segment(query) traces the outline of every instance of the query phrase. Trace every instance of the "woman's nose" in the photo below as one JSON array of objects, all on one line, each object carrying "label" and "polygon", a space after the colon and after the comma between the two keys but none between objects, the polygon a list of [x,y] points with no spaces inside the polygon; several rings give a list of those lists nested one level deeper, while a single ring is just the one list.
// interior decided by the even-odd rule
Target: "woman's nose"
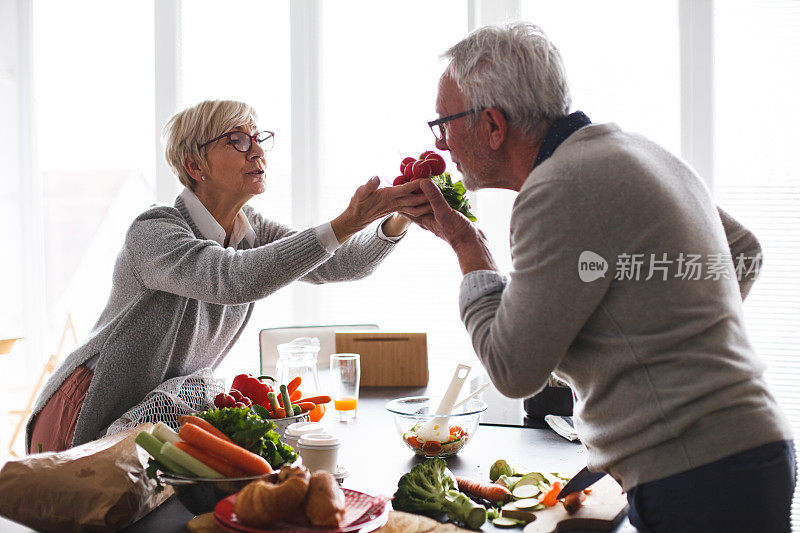
[{"label": "woman's nose", "polygon": [[263,149],[258,142],[252,142],[251,148],[247,153],[247,159],[251,160],[264,157],[265,153]]}]

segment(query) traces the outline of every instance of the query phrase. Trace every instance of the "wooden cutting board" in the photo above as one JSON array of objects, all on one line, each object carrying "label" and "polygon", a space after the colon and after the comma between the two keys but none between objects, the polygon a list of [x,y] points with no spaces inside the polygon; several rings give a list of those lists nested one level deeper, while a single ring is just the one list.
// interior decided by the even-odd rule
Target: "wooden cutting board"
[{"label": "wooden cutting board", "polygon": [[427,348],[427,338],[425,333],[400,333],[376,331],[349,332],[335,331],[335,345],[337,353],[360,353],[360,385],[364,387],[374,386],[379,387],[394,387],[398,386],[415,387],[426,386],[429,378]]},{"label": "wooden cutting board", "polygon": [[587,497],[583,505],[576,513],[569,515],[564,508],[563,504],[559,503],[554,507],[535,512],[536,519],[524,528],[524,533],[550,533],[574,530],[578,529],[585,530],[608,531],[613,529],[626,516],[628,508],[626,496],[617,482],[609,476],[605,476],[591,487],[592,491]]}]

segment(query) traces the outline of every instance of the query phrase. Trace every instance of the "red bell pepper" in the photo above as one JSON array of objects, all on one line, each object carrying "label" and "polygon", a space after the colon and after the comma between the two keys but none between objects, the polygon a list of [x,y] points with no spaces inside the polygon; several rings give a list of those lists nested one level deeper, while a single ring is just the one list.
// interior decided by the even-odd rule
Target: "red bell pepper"
[{"label": "red bell pepper", "polygon": [[263,383],[261,379],[269,379],[274,381],[272,377],[266,376],[255,377],[250,374],[239,374],[234,379],[231,388],[236,389],[244,396],[250,399],[253,404],[257,404],[268,408],[269,403],[266,395],[273,390],[272,386],[267,383]]}]

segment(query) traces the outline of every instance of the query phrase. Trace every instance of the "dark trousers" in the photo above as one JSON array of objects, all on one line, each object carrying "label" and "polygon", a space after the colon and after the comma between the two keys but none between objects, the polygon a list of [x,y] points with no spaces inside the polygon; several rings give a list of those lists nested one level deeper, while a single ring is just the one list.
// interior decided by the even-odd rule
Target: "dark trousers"
[{"label": "dark trousers", "polygon": [[781,441],[760,446],[672,476],[636,486],[628,491],[629,521],[642,533],[685,533],[690,532],[717,533],[773,533],[790,531],[790,509],[796,481],[796,469],[794,445],[793,441]]}]

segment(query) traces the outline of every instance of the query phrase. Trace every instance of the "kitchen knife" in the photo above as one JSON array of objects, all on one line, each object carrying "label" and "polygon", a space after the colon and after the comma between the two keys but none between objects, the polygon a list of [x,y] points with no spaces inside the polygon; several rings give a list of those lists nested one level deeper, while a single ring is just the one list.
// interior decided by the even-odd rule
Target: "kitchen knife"
[{"label": "kitchen knife", "polygon": [[561,499],[571,493],[577,492],[587,488],[599,480],[607,474],[604,472],[592,472],[585,467],[571,478],[557,496],[557,499]]}]

